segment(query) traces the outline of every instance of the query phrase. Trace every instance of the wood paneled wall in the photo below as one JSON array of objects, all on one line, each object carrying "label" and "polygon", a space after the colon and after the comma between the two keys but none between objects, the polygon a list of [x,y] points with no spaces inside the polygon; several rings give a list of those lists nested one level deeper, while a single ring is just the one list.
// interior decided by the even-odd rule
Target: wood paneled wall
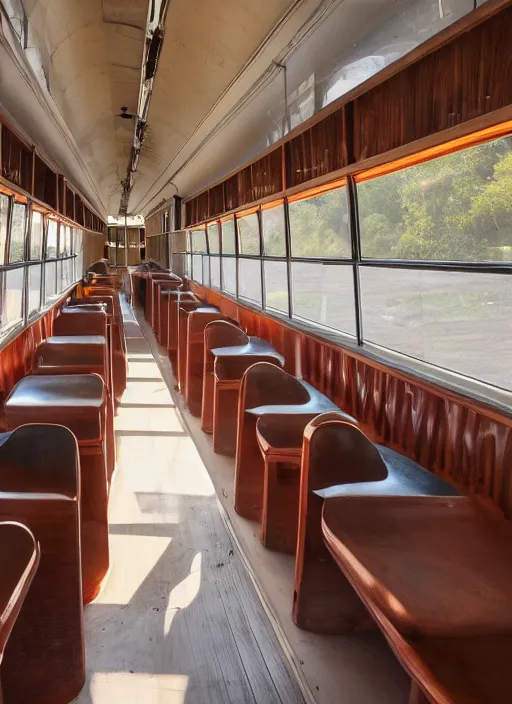
[{"label": "wood paneled wall", "polygon": [[374,441],[382,443],[409,456],[434,473],[453,482],[465,492],[473,494],[485,503],[497,506],[507,517],[512,517],[512,418],[433,383],[427,382],[347,349],[298,330],[282,322],[250,309],[210,289],[191,283],[190,287],[200,298],[218,306],[223,313],[238,321],[246,333],[268,340],[285,357],[287,371],[303,378],[329,397],[339,406],[358,419]]},{"label": "wood paneled wall", "polygon": [[[509,3],[488,0],[484,5],[414,51],[412,57],[408,55],[368,81],[360,90],[356,89],[289,134],[284,140],[257,160],[243,167],[236,173],[186,202],[186,228],[261,199],[345,168],[355,174],[363,160],[379,156],[512,105],[512,8]],[[444,141],[454,139],[451,131]],[[223,202],[224,210],[218,210]]]}]

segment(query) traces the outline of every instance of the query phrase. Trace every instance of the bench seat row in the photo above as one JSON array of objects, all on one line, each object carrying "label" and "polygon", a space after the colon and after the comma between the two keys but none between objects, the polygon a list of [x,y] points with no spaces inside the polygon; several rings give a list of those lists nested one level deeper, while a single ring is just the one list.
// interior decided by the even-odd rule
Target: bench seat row
[{"label": "bench seat row", "polygon": [[410,703],[501,704],[512,700],[512,687],[506,674],[512,642],[509,613],[512,606],[511,525],[501,516],[490,515],[455,487],[394,450],[373,442],[369,431],[312,386],[284,371],[285,360],[267,341],[247,336],[235,320],[228,319],[218,308],[202,303],[193,293],[178,287],[165,290],[154,288],[154,300],[164,301],[165,318],[149,318],[160,342],[167,348],[178,386],[192,415],[200,416],[203,431],[213,434],[213,450],[234,457],[234,499],[236,512],[247,519],[260,522],[260,539],[267,548],[295,555],[294,622],[301,628],[325,634],[346,634],[379,626],[412,680]]},{"label": "bench seat row", "polygon": [[[126,384],[126,349],[116,278],[100,276],[80,284],[56,314],[50,335],[36,349],[29,363],[30,372],[13,387],[4,403],[8,431],[0,439],[0,553],[2,549],[2,536],[13,532],[26,549],[19,551],[20,560],[26,560],[26,566],[18,564],[18,581],[0,576],[0,601],[5,595],[10,611],[8,630],[4,618],[0,618],[0,649],[4,649],[0,673],[0,681],[5,703],[67,704],[77,696],[85,681],[85,659],[83,633],[83,607],[98,595],[109,569],[108,520],[108,498],[116,467],[114,431],[114,416]],[[13,595],[10,601],[6,595],[10,589]]]}]

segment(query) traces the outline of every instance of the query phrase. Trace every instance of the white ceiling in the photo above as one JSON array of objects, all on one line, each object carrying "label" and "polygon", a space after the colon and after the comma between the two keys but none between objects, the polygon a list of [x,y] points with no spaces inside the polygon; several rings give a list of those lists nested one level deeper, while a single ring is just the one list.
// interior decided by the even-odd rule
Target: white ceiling
[{"label": "white ceiling", "polygon": [[[274,62],[287,62],[290,92],[312,73],[317,80],[341,55],[346,61],[368,55],[390,53],[394,48],[382,44],[409,39],[412,47],[440,28],[439,0],[216,0],[170,0],[165,23],[165,34],[148,114],[146,134],[128,206],[129,213],[145,213],[176,192],[176,183],[181,196],[190,195],[261,149],[284,105],[283,74]],[[118,214],[121,198],[121,182],[126,176],[133,139],[134,122],[117,117],[123,104],[133,113],[137,113],[148,13],[148,0],[23,0],[30,26],[29,45],[39,45],[49,84],[50,96],[32,85],[32,95],[16,97],[15,85],[25,89],[4,61],[5,43],[0,42],[0,107],[12,115],[30,136],[80,189],[103,216]],[[443,26],[471,9],[473,0],[442,0],[451,10]],[[376,37],[369,44],[365,37]],[[49,130],[51,114],[54,128]],[[22,62],[15,63],[18,73]]]}]

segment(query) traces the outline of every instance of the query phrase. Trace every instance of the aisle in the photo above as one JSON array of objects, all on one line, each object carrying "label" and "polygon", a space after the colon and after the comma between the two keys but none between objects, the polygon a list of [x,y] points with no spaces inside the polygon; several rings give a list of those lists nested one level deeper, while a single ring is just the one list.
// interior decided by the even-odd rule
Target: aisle
[{"label": "aisle", "polygon": [[119,471],[112,492],[110,510],[111,575],[98,599],[85,610],[88,679],[77,704],[187,704],[272,703],[299,704],[304,701],[244,566],[223,521],[211,480],[181,420],[147,343],[128,306],[123,306],[126,327],[129,367],[128,386],[115,423]]}]

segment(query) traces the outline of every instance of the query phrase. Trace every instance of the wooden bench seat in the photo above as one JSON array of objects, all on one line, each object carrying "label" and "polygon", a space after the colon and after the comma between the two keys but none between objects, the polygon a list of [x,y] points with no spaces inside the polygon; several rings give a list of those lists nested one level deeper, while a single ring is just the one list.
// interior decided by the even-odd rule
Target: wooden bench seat
[{"label": "wooden bench seat", "polygon": [[98,593],[109,566],[108,527],[107,509],[108,505],[108,489],[105,448],[107,396],[103,379],[97,374],[64,374],[60,375],[27,376],[16,384],[9,395],[5,404],[8,427],[14,429],[29,423],[52,423],[65,426],[76,436],[79,445],[81,470],[80,497],[82,538],[83,597],[86,603],[92,600]]},{"label": "wooden bench seat", "polygon": [[[85,664],[80,547],[79,498],[80,469],[76,439],[66,427],[52,425],[26,425],[10,433],[0,447],[0,520],[20,521],[30,529],[40,547],[40,562],[6,648],[2,665],[2,684],[5,703],[69,704],[78,694],[85,681]],[[2,562],[2,579],[8,565]]]},{"label": "wooden bench seat", "polygon": [[247,369],[242,378],[239,397],[235,467],[235,509],[240,515],[252,520],[261,520],[264,490],[265,464],[256,436],[256,425],[259,418],[268,415],[296,415],[301,417],[296,421],[304,426],[315,416],[326,411],[339,410],[335,404],[308,383],[289,374],[278,366],[264,362],[258,362]]},{"label": "wooden bench seat", "polygon": [[117,295],[113,295],[111,291],[110,294],[105,294],[91,293],[84,297],[71,299],[68,304],[69,307],[79,307],[93,303],[96,304],[104,304],[107,309],[108,320],[111,326],[112,354],[112,372],[114,392],[114,397],[116,404],[120,403],[127,384],[127,366],[126,343],[120,305]]},{"label": "wooden bench seat", "polygon": [[145,313],[145,317],[148,323],[154,328],[155,319],[154,316],[156,310],[157,304],[158,287],[161,282],[166,282],[175,287],[175,288],[179,288],[183,283],[180,278],[169,272],[156,272],[147,275],[146,280]]},{"label": "wooden bench seat", "polygon": [[106,338],[98,335],[83,335],[65,336],[50,336],[38,346],[34,354],[33,374],[42,375],[95,373],[102,377],[108,394],[106,408],[106,446],[107,476],[109,484],[115,471],[116,457],[114,426],[114,403],[111,376],[110,354]]},{"label": "wooden bench seat", "polygon": [[271,366],[281,367],[284,363],[284,358],[267,342],[258,338],[251,337],[245,345],[219,348],[211,350],[215,360],[214,367],[214,413],[213,446],[215,452],[235,457],[236,453],[238,430],[238,405],[243,375],[249,367],[257,363],[267,363]]},{"label": "wooden bench seat", "polygon": [[182,280],[171,274],[167,279],[159,278],[154,278],[151,280],[152,288],[152,304],[151,325],[157,340],[162,344],[164,344],[161,326],[162,324],[161,319],[163,311],[163,307],[161,301],[162,293],[167,290],[179,290],[182,286]]},{"label": "wooden bench seat", "polygon": [[299,508],[299,529],[297,546],[293,613],[294,621],[300,628],[321,633],[346,633],[371,626],[371,621],[329,554],[324,544],[321,527],[321,515],[324,498],[333,496],[382,495],[391,499],[399,494],[415,496],[457,496],[456,488],[427,471],[414,461],[390,449],[373,444],[356,425],[348,423],[334,412],[316,418],[308,424],[304,431]]},{"label": "wooden bench seat", "polygon": [[[493,704],[503,703],[512,699],[512,679],[506,676],[505,661],[512,653],[512,525],[499,515],[485,513],[466,497],[362,496],[328,498],[323,507],[322,528],[325,541],[336,562],[387,638],[391,646],[419,687],[434,702]],[[486,648],[490,649],[484,670],[479,659]]]},{"label": "wooden bench seat", "polygon": [[179,330],[178,337],[178,361],[180,390],[192,415],[200,418],[201,412],[203,380],[204,345],[204,328],[211,321],[225,318],[217,307],[202,304],[193,306],[186,302],[180,303],[178,317]]},{"label": "wooden bench seat", "polygon": [[191,291],[175,291],[169,290],[162,293],[168,302],[168,321],[167,344],[167,349],[175,377],[179,378],[178,360],[179,322],[179,309],[181,305],[190,308],[198,307],[200,303],[199,299]]},{"label": "wooden bench seat", "polygon": [[2,693],[3,667],[3,661],[6,646],[38,567],[40,558],[40,548],[33,535],[27,527],[14,521],[0,522],[0,563],[2,567],[0,578],[0,704],[4,701]]}]

